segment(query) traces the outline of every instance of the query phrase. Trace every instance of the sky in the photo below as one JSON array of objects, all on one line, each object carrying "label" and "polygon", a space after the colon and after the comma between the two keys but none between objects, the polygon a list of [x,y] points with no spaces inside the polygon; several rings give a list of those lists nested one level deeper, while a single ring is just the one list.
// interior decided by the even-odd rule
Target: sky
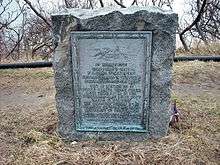
[{"label": "sky", "polygon": [[[190,1],[188,0],[174,0],[173,8],[174,12],[178,13],[180,19],[183,15],[185,11],[186,13],[187,8],[188,8],[185,2]],[[43,8],[48,8],[48,10],[52,9],[53,4],[57,5],[58,4],[62,4],[63,0],[40,0],[40,2]],[[132,0],[123,0],[123,3],[126,5],[124,6],[129,6],[134,1]],[[17,5],[16,6],[15,0],[13,0],[14,4],[12,5],[11,10],[14,10],[15,9]],[[103,2],[107,2],[108,1],[108,2],[112,1],[113,3],[113,0],[107,0],[103,0]],[[11,0],[3,0],[3,4],[4,3],[6,3]],[[36,3],[37,0],[29,0],[33,3]],[[142,0],[138,0],[138,2],[144,1]],[[20,0],[21,2],[24,0]],[[0,6],[0,10],[1,12],[1,8]],[[2,0],[0,0],[1,2]],[[44,5],[45,4],[47,5]]]},{"label": "sky", "polygon": [[[179,22],[183,22],[185,20],[182,20],[188,17],[185,14],[189,8],[190,7],[186,4],[191,0],[174,0],[174,2],[172,6],[173,7],[173,11],[179,15]],[[40,3],[41,5],[44,9],[54,11],[53,8],[54,5],[58,6],[58,4],[62,4],[63,2],[63,0],[40,0]],[[16,0],[12,0],[13,3],[12,4],[10,7],[11,12],[12,11],[15,11],[17,6],[16,4]],[[130,6],[133,1],[134,0],[123,0],[124,5],[126,6]],[[36,3],[38,1],[36,0],[30,0],[32,4]],[[11,0],[3,0],[4,5],[5,4]],[[112,1],[113,3],[113,0],[103,0],[103,2],[108,2]],[[180,44],[177,37],[177,45],[179,48]],[[144,0],[138,0],[139,3]],[[0,5],[0,13],[2,9]],[[20,0],[20,2],[23,2],[23,0]],[[18,21],[14,23],[19,23],[19,21]],[[190,19],[191,18],[188,18],[188,22]],[[17,20],[21,20],[23,19],[19,19]],[[1,3],[2,0],[0,0]],[[165,8],[168,9],[168,7]]]},{"label": "sky", "polygon": [[[184,5],[185,1],[188,2],[186,1],[190,1],[188,0],[174,0],[173,9],[173,10],[181,16],[182,15],[183,15],[185,8],[186,10],[186,5]],[[51,8],[52,5],[55,4],[62,4],[63,0],[40,0],[41,4],[48,4],[44,6],[45,5],[41,5],[46,8],[46,7]],[[134,1],[132,0],[123,0],[123,3],[127,6],[132,5],[130,4]],[[103,0],[103,2],[109,2],[114,0]],[[33,3],[37,1],[38,0],[29,0]],[[6,2],[10,0],[2,0]],[[138,2],[144,1],[142,0],[138,0]],[[23,0],[19,0],[21,1]]]}]

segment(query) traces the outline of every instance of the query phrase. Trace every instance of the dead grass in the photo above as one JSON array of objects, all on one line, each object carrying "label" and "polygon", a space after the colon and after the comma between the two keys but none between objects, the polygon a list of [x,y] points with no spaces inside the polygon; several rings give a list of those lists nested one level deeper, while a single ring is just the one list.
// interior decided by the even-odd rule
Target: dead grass
[{"label": "dead grass", "polygon": [[207,46],[203,45],[199,45],[199,47],[192,47],[189,52],[186,51],[182,48],[178,48],[176,51],[177,56],[180,55],[184,55],[182,56],[189,55],[200,55],[198,56],[205,55],[220,55],[220,43],[218,42],[214,43],[210,44],[212,45]]},{"label": "dead grass", "polygon": [[173,82],[178,84],[181,83],[196,84],[200,84],[209,83],[210,85],[214,84],[218,84],[219,86],[220,68],[220,63],[214,62],[207,62],[195,61],[191,61],[189,62],[181,62],[175,63],[173,74]]},{"label": "dead grass", "polygon": [[[174,87],[172,97],[177,101],[177,105],[181,110],[181,122],[174,128],[170,129],[167,136],[160,139],[153,139],[142,142],[110,142],[97,141],[75,142],[66,142],[59,137],[56,132],[57,117],[57,113],[55,109],[53,81],[51,70],[24,70],[0,72],[0,89],[10,92],[0,95],[6,97],[11,96],[10,91],[13,90],[14,98],[19,91],[26,93],[28,90],[28,95],[32,97],[37,93],[36,100],[16,103],[8,102],[1,103],[0,114],[0,164],[11,164],[24,165],[29,164],[33,165],[44,164],[64,165],[75,164],[81,164],[86,165],[95,164],[99,165],[126,164],[134,165],[139,164],[194,164],[198,165],[209,164],[219,164],[220,160],[220,88],[219,63],[207,63],[195,61],[196,62],[179,63],[175,63],[174,68]],[[204,84],[210,84],[206,89],[199,87]],[[183,89],[175,88],[175,86],[183,86]],[[40,92],[44,97],[37,97]],[[186,83],[188,85],[186,90],[185,88]],[[201,92],[194,92],[199,89]]]},{"label": "dead grass", "polygon": [[43,68],[39,69],[38,67],[37,71],[34,69],[6,69],[0,70],[0,76],[2,76],[14,78],[26,78],[24,79],[34,78],[47,79],[53,77],[53,73],[52,69],[47,69]]}]

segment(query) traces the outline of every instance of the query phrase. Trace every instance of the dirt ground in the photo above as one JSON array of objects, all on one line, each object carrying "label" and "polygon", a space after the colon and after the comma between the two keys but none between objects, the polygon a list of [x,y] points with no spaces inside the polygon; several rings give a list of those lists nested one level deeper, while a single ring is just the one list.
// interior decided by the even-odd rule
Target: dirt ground
[{"label": "dirt ground", "polygon": [[0,70],[0,164],[16,164],[20,165],[33,164],[39,165],[46,164],[62,165],[79,164],[101,164],[105,165],[118,164],[128,165],[145,164],[193,164],[197,165],[216,164],[220,164],[220,63],[194,61],[196,62],[180,62],[174,64],[173,80],[172,99],[177,101],[177,106],[180,110],[181,116],[181,121],[174,128],[170,128],[168,135],[160,139],[152,139],[141,142],[106,142],[93,140],[84,142],[68,142],[60,138],[56,133],[57,117],[54,98],[55,92],[53,81],[53,71],[50,69],[30,69],[8,70]]}]

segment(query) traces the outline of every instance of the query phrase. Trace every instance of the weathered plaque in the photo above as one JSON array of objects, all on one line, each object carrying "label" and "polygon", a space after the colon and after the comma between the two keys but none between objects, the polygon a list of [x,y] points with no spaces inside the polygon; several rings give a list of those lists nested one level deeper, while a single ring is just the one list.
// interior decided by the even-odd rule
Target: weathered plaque
[{"label": "weathered plaque", "polygon": [[76,120],[76,130],[81,131],[123,131],[146,132],[147,130],[149,105],[150,69],[151,51],[151,32],[136,32],[110,31],[106,32],[94,31],[92,32],[75,32],[71,33],[71,37],[72,49],[71,49],[73,65],[74,89]]}]

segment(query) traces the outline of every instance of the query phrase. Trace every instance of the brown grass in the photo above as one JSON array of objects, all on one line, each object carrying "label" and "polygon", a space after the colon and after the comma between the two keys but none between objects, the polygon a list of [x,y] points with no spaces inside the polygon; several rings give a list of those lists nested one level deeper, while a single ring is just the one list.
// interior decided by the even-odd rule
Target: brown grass
[{"label": "brown grass", "polygon": [[220,43],[218,42],[214,43],[212,43],[212,44],[208,46],[204,45],[199,45],[199,47],[194,46],[194,47],[191,48],[189,52],[185,51],[182,47],[177,49],[176,52],[177,56],[180,55],[184,55],[182,56],[189,55],[200,55],[198,56],[205,55],[220,55]]},{"label": "brown grass", "polygon": [[[10,100],[5,99],[0,105],[0,164],[16,164],[20,165],[31,164],[31,165],[46,164],[66,165],[71,164],[95,164],[99,165],[124,164],[132,164],[130,165],[142,164],[219,164],[220,160],[220,88],[219,63],[207,63],[195,61],[196,62],[183,62],[174,64],[174,87],[172,97],[177,101],[177,105],[181,110],[181,122],[174,128],[170,128],[168,135],[160,139],[153,139],[142,142],[106,142],[93,140],[84,142],[67,142],[61,139],[56,133],[57,113],[55,108],[53,80],[51,70],[37,70],[0,71],[0,89],[2,92],[0,96],[8,97]],[[24,101],[16,101],[12,98],[20,96],[24,97]]]},{"label": "brown grass", "polygon": [[173,82],[177,84],[185,83],[190,84],[197,84],[197,85],[206,83],[210,85],[216,85],[214,84],[220,85],[219,79],[220,75],[220,64],[215,62],[207,62],[195,61],[191,61],[189,62],[181,62],[175,63],[173,73]]}]

